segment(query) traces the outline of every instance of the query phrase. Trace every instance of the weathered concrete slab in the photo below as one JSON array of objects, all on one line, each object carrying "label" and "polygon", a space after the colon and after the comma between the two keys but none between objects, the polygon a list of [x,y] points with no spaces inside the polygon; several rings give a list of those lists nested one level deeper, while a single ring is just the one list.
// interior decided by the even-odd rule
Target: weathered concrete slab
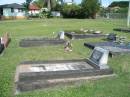
[{"label": "weathered concrete slab", "polygon": [[107,64],[109,51],[102,48],[96,47],[98,48],[95,48],[91,55],[89,59],[77,60],[63,60],[45,61],[33,61],[23,62],[17,67],[16,72],[15,78],[16,92],[17,93],[23,92],[30,91],[38,89],[43,89],[55,86],[68,84],[87,79],[100,78],[108,76],[113,75],[113,71],[111,70]]},{"label": "weathered concrete slab", "polygon": [[112,30],[116,31],[127,32],[129,33],[130,32],[130,28],[115,28]]},{"label": "weathered concrete slab", "polygon": [[88,47],[92,49],[94,49],[96,47],[101,47],[105,49],[109,50],[109,52],[111,55],[115,55],[127,53],[130,53],[130,43],[126,44],[121,44],[114,42],[100,42],[98,43],[84,43],[84,46]]},{"label": "weathered concrete slab", "polygon": [[104,37],[108,36],[105,34],[78,34],[69,32],[65,32],[65,34],[68,38],[73,39],[78,39],[91,38]]},{"label": "weathered concrete slab", "polygon": [[53,39],[49,38],[51,39],[47,38],[39,38],[41,39],[36,38],[34,39],[22,39],[19,44],[21,48],[22,47],[31,47],[40,46],[44,46],[55,45],[64,44],[65,42],[65,40],[60,39],[53,38],[55,39]]},{"label": "weathered concrete slab", "polygon": [[[24,62],[24,64],[21,64],[17,67],[15,79],[16,89],[17,92],[21,92],[30,91],[37,89],[41,89],[47,88],[53,86],[55,86],[59,84],[63,84],[76,81],[77,80],[81,80],[86,78],[87,80],[87,77],[93,77],[105,75],[110,75],[114,72],[110,69],[103,69],[101,70],[92,65],[88,64],[89,63],[85,60],[79,60],[81,61],[73,60],[67,61],[63,60],[63,63],[60,59],[60,61],[54,61],[58,63],[54,63],[50,62],[49,61],[41,64],[36,62],[32,63],[33,62]],[[72,79],[74,80],[71,80]]]}]

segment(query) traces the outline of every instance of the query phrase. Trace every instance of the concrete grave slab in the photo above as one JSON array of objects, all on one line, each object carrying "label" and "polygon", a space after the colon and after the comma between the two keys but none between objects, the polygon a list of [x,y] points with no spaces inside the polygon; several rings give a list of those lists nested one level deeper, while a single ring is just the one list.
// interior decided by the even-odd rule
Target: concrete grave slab
[{"label": "concrete grave slab", "polygon": [[115,28],[112,30],[117,31],[130,33],[130,28]]},{"label": "concrete grave slab", "polygon": [[94,49],[96,47],[101,47],[105,49],[109,50],[110,55],[117,55],[121,54],[130,53],[130,43],[124,44],[120,44],[116,42],[100,42],[96,43],[84,43],[84,46],[88,47],[92,49]]},{"label": "concrete grave slab", "polygon": [[48,39],[50,38],[34,38],[36,39],[32,38],[34,39],[22,39],[19,44],[21,48],[22,47],[31,47],[42,46],[46,46],[55,45],[64,44],[66,41],[62,39],[58,39],[54,38],[50,39],[52,38]]},{"label": "concrete grave slab", "polygon": [[107,64],[109,51],[98,47],[96,48],[95,48],[92,54],[89,59],[77,60],[63,60],[45,61],[29,61],[23,62],[17,67],[16,72],[15,78],[16,92],[14,93],[18,94],[18,93],[30,91],[38,89],[43,89],[60,85],[63,85],[77,82],[83,80],[93,79],[97,79],[99,78],[113,76],[113,70],[109,68],[109,67]]},{"label": "concrete grave slab", "polygon": [[65,32],[65,34],[68,38],[73,39],[78,39],[91,38],[104,37],[106,37],[108,35],[99,33],[87,34],[79,34],[71,32]]}]

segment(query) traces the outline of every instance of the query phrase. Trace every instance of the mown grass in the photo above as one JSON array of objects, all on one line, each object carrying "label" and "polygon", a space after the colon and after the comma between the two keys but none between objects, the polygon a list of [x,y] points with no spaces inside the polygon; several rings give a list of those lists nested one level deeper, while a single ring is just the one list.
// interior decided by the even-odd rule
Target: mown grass
[{"label": "mown grass", "polygon": [[[103,33],[108,33],[113,32],[112,28],[117,27],[122,27],[126,25],[126,20],[103,20],[99,19],[95,20],[69,19],[50,19],[46,20],[22,20],[4,21],[0,21],[0,35],[2,36],[5,32],[9,32],[11,37],[11,42],[8,48],[7,48],[2,56],[0,56],[0,97],[129,97],[130,93],[130,59],[129,61],[130,55],[128,55],[130,54],[117,56],[113,58],[109,58],[109,63],[108,63],[117,75],[116,77],[112,78],[106,78],[95,81],[87,81],[79,85],[78,85],[71,87],[57,87],[53,89],[42,90],[32,91],[34,92],[23,93],[19,95],[14,96],[14,78],[16,67],[19,63],[23,61],[34,60],[54,60],[77,59],[81,59],[89,57],[91,50],[83,46],[84,41],[85,42],[92,42],[103,41],[102,38],[88,39],[76,40],[72,40],[73,46],[73,51],[69,53],[65,53],[63,49],[63,45],[55,46],[41,47],[23,48],[19,47],[19,43],[20,39],[27,37],[48,37],[52,38],[56,36],[57,32],[61,30],[67,30],[84,28],[88,29],[99,30],[103,31]],[[130,33],[126,33],[114,32],[121,36],[121,35],[126,36],[128,41],[130,40]],[[52,33],[55,32],[55,34]]]}]

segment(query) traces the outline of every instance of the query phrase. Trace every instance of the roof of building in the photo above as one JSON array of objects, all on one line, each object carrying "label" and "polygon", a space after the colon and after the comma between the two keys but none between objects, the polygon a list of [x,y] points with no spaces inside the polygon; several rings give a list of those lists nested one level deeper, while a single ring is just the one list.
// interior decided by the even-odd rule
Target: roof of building
[{"label": "roof of building", "polygon": [[40,8],[35,4],[30,4],[29,9],[32,10],[39,10]]},{"label": "roof of building", "polygon": [[0,8],[24,8],[24,6],[16,3],[14,3],[10,4],[0,5]]}]

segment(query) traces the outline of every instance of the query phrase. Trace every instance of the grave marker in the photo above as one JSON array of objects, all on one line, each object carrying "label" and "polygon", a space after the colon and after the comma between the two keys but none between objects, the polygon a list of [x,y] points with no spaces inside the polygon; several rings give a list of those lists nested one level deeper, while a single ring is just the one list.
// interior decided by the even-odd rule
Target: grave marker
[{"label": "grave marker", "polygon": [[[37,62],[39,61],[24,62],[19,66],[17,68],[15,77],[16,91],[17,94],[23,92],[30,91],[38,89],[42,89],[51,87],[51,88],[58,85],[64,85],[62,86],[72,83],[70,84],[77,82],[81,82],[81,80],[96,79],[104,77],[108,77],[113,76],[113,71],[107,66],[108,56],[108,51],[102,48],[96,47],[88,60],[84,59],[85,60],[59,60],[47,61]],[[90,62],[91,60],[91,64],[89,64]],[[97,67],[99,68],[96,68]]]}]

